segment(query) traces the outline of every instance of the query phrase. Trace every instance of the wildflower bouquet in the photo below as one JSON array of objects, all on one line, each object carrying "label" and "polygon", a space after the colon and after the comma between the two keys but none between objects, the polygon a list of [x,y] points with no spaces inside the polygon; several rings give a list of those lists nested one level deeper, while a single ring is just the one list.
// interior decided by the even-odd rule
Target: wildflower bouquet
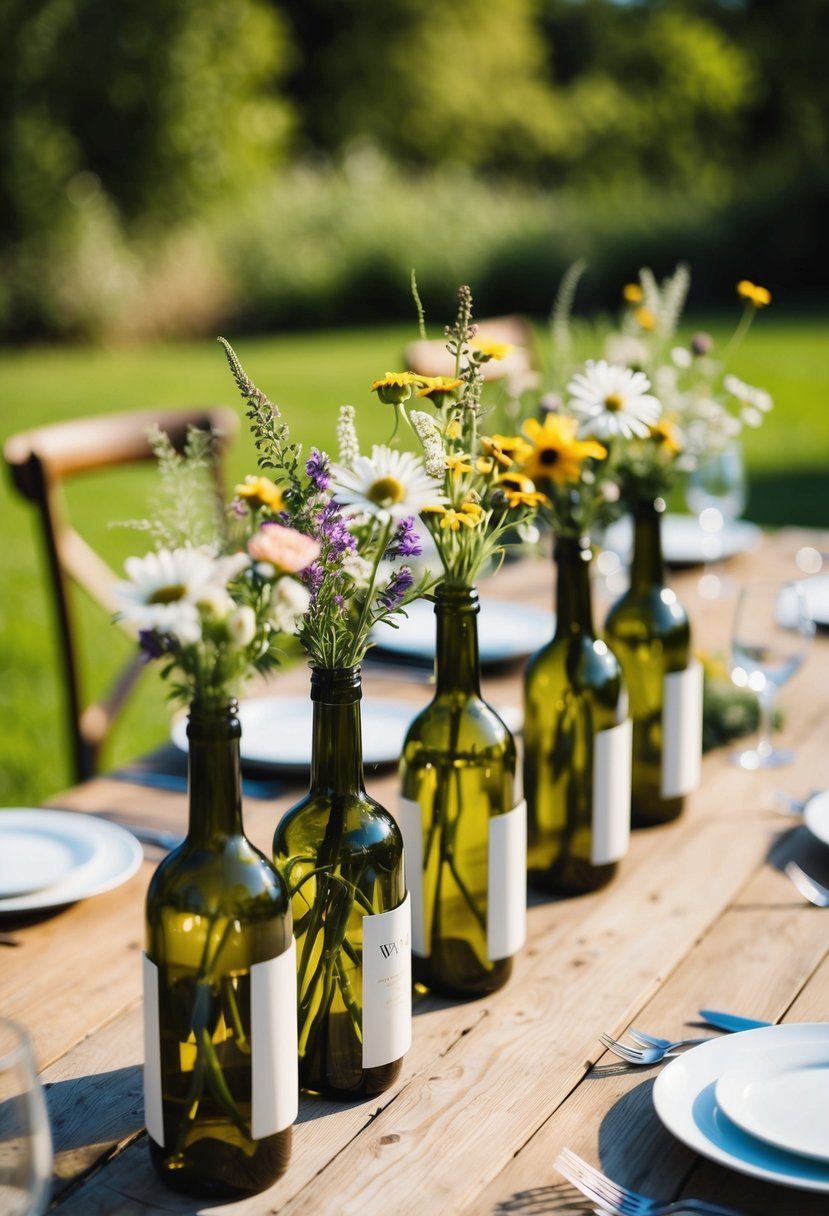
[{"label": "wildflower bouquet", "polygon": [[[767,392],[746,384],[727,370],[728,362],[744,337],[757,311],[770,303],[770,292],[745,280],[737,284],[737,293],[745,303],[740,320],[722,355],[715,353],[712,339],[705,333],[694,334],[688,343],[678,342],[676,335],[691,281],[687,267],[682,264],[660,284],[648,268],[640,270],[639,281],[623,287],[623,312],[618,326],[604,337],[604,359],[588,362],[569,384],[583,421],[578,434],[591,433],[600,439],[617,430],[628,438],[614,462],[625,499],[665,497],[679,479],[722,451],[740,435],[743,426],[759,426],[773,404]],[[563,286],[553,323],[553,356],[565,376],[572,344],[566,318],[582,266],[576,266]]]},{"label": "wildflower bouquet", "polygon": [[232,503],[226,506],[218,500],[210,477],[214,456],[214,436],[197,428],[190,430],[183,453],[176,452],[167,435],[155,428],[149,438],[158,461],[161,486],[152,518],[129,523],[152,536],[155,545],[146,555],[129,557],[125,563],[126,579],[115,586],[115,595],[123,605],[116,617],[136,628],[142,654],[162,663],[162,675],[171,680],[170,698],[187,704],[197,702],[203,710],[219,709],[238,696],[247,679],[278,664],[282,635],[293,631],[307,601],[307,593],[296,577],[317,555],[317,547],[298,532],[287,529],[278,553],[263,526],[260,515],[279,490],[265,479],[250,479],[238,488]]},{"label": "wildflower bouquet", "polygon": [[459,307],[455,323],[446,330],[447,348],[456,365],[453,377],[418,377],[407,373],[387,377],[373,385],[381,399],[402,407],[414,392],[417,400],[434,407],[434,413],[408,408],[408,418],[421,443],[426,471],[439,489],[421,508],[421,519],[433,539],[443,570],[445,587],[472,587],[482,569],[493,560],[502,559],[506,548],[517,543],[545,498],[519,466],[531,448],[523,437],[487,434],[483,427],[486,413],[481,401],[484,364],[506,352],[506,347],[477,340],[472,317],[472,297],[468,286],[459,289]]},{"label": "wildflower bouquet", "polygon": [[326,453],[314,448],[304,464],[276,405],[250,380],[229,344],[221,338],[233,376],[247,405],[261,469],[275,470],[277,495],[262,507],[261,538],[257,552],[266,561],[271,555],[278,568],[285,545],[291,553],[299,546],[305,559],[302,578],[307,598],[296,633],[313,666],[329,670],[353,667],[365,656],[375,624],[393,619],[407,604],[425,593],[433,580],[427,572],[416,579],[410,565],[398,561],[422,553],[415,520],[425,505],[442,500],[440,485],[415,455],[374,444],[370,455],[361,454],[353,406],[341,406],[338,429],[339,460],[333,463]]}]

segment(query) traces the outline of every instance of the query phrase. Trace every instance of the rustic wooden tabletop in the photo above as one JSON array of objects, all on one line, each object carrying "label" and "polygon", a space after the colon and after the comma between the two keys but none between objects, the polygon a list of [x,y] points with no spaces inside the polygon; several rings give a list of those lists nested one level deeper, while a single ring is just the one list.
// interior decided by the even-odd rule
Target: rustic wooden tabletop
[{"label": "rustic wooden tabletop", "polygon": [[[591,896],[557,901],[530,895],[528,938],[508,985],[492,997],[460,1004],[416,994],[413,1041],[397,1084],[378,1099],[343,1105],[302,1097],[289,1169],[271,1190],[243,1201],[215,1206],[175,1195],[158,1182],[149,1163],[142,1108],[141,963],[144,891],[160,854],[149,846],[141,870],[120,888],[39,918],[0,924],[20,944],[0,947],[0,1011],[29,1027],[45,1084],[55,1149],[54,1209],[67,1216],[192,1212],[332,1216],[582,1213],[593,1210],[552,1167],[558,1152],[566,1145],[623,1183],[665,1200],[692,1194],[766,1216],[812,1216],[829,1211],[829,1196],[760,1181],[696,1155],[666,1130],[654,1111],[651,1090],[662,1066],[626,1067],[601,1047],[599,1033],[621,1034],[631,1025],[676,1038],[692,1033],[700,1006],[728,1009],[771,1021],[829,1021],[829,914],[804,902],[780,868],[792,855],[829,881],[829,849],[774,808],[775,788],[799,795],[829,785],[829,636],[817,634],[807,663],[781,692],[785,741],[797,754],[790,768],[750,774],[730,764],[726,747],[705,756],[702,783],[675,824],[634,832],[630,851],[612,885]],[[186,795],[103,776],[54,798],[54,805],[102,815],[117,821],[184,831]],[[698,595],[699,568],[671,572],[670,581],[690,612],[697,651],[726,655],[734,594],[707,601]],[[797,578],[796,551],[814,538],[788,529],[723,567],[734,584],[755,574]],[[482,593],[545,605],[552,604],[552,564],[535,559],[509,565]],[[428,674],[369,660],[364,668],[364,695],[406,697],[415,709],[430,698]],[[267,852],[277,818],[304,790],[301,778],[287,777],[265,796],[245,799],[248,835]],[[483,690],[495,708],[521,702],[521,664],[486,674]],[[393,768],[366,771],[369,792],[393,811],[396,794]],[[298,669],[277,677],[270,691],[305,689],[308,674]],[[596,621],[607,607],[597,586]]]}]

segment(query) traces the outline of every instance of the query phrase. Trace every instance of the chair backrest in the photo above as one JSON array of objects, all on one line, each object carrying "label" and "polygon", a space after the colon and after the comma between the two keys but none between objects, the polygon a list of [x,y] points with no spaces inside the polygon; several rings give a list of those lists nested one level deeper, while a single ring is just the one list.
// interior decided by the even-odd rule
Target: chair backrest
[{"label": "chair backrest", "polygon": [[[503,358],[492,360],[483,364],[481,369],[484,380],[520,380],[530,374],[536,365],[535,337],[532,326],[527,319],[519,315],[487,318],[476,323],[476,337],[490,341],[507,344],[511,349]],[[421,339],[411,343],[405,348],[404,357],[408,371],[427,376],[449,376],[454,374],[454,361],[447,351],[445,339]]]},{"label": "chair backrest", "polygon": [[156,423],[178,451],[183,449],[190,427],[214,430],[218,435],[217,489],[222,492],[222,456],[238,431],[238,417],[231,408],[220,406],[138,410],[71,420],[18,433],[7,438],[3,452],[16,489],[37,507],[43,532],[51,587],[55,604],[76,780],[86,780],[97,771],[101,748],[143,665],[138,649],[105,698],[86,704],[81,688],[80,661],[81,645],[70,593],[72,583],[79,586],[109,614],[117,610],[112,588],[119,577],[70,523],[63,484],[77,474],[155,459],[148,435],[149,428]]}]

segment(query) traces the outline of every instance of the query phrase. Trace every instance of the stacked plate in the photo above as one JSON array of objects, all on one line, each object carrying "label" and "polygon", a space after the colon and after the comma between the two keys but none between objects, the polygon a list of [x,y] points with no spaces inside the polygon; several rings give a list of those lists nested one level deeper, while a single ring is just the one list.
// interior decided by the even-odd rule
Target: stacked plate
[{"label": "stacked plate", "polygon": [[94,816],[75,812],[37,808],[9,808],[0,810],[0,916],[61,906],[117,887],[133,875],[143,861],[143,852],[136,838],[120,826]]},{"label": "stacked plate", "polygon": [[693,1150],[739,1172],[779,1184],[829,1193],[829,1123],[825,1117],[829,1106],[829,1023],[779,1025],[750,1030],[706,1042],[671,1061],[657,1078],[652,1093],[657,1114],[668,1129]]}]

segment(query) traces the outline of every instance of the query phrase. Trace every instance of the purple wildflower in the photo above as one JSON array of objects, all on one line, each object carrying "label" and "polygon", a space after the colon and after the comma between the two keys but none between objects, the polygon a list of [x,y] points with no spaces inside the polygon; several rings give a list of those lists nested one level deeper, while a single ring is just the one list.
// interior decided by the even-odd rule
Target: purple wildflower
[{"label": "purple wildflower", "polygon": [[138,631],[138,639],[139,649],[147,662],[159,658],[170,649],[169,640],[163,635],[154,630],[143,629]]},{"label": "purple wildflower", "polygon": [[312,447],[310,456],[306,463],[306,473],[318,491],[325,491],[329,485],[329,465],[327,455]]},{"label": "purple wildflower", "polygon": [[387,585],[378,595],[379,602],[386,611],[392,611],[400,605],[406,594],[413,587],[414,580],[410,567],[402,566],[393,576]]},{"label": "purple wildflower", "polygon": [[402,519],[394,536],[384,554],[385,560],[393,560],[399,557],[419,556],[422,552],[422,548],[420,535],[415,530],[415,518],[411,516]]},{"label": "purple wildflower", "polygon": [[340,557],[348,550],[354,550],[356,546],[356,539],[349,531],[339,512],[339,508],[329,502],[317,516],[317,525],[320,537],[326,545],[331,556]]}]

